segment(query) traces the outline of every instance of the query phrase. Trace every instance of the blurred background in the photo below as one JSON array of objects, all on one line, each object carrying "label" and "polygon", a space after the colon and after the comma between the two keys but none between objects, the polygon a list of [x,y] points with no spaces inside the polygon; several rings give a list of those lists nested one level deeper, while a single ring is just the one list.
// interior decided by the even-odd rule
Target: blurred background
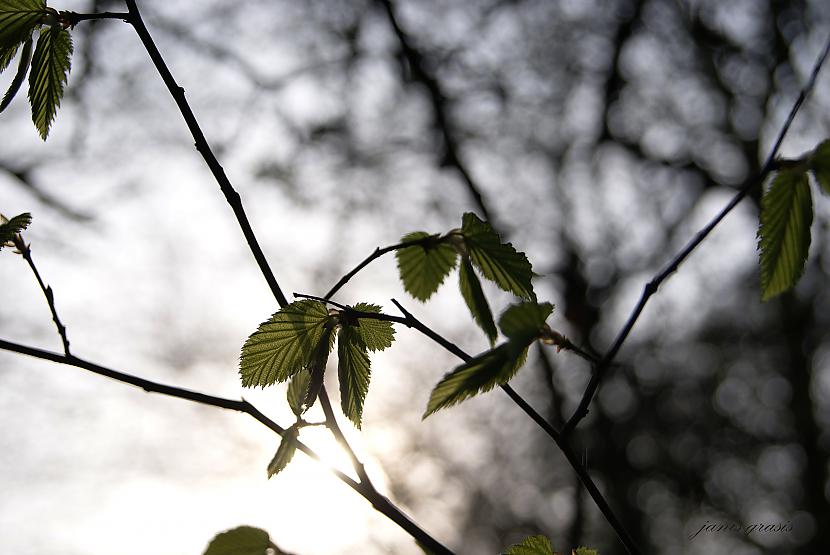
[{"label": "blurred background", "polygon": [[[586,348],[606,350],[649,279],[756,172],[830,33],[830,16],[822,0],[504,0],[167,2],[141,1],[144,18],[237,191],[284,291],[320,294],[374,249],[413,231],[444,232],[459,226],[466,210],[487,218],[534,263],[537,296],[557,304],[550,325]],[[829,553],[830,360],[828,202],[817,196],[812,246],[804,277],[793,292],[761,305],[755,236],[760,188],[755,189],[654,296],[617,359],[624,364],[606,380],[573,442],[643,552],[666,554],[806,554]],[[113,20],[77,25],[69,88],[48,142],[39,141],[22,92],[0,119],[0,209],[7,217],[29,210],[35,219],[25,237],[56,301],[75,355],[147,378],[232,398],[243,396],[285,426],[293,421],[281,386],[255,391],[241,389],[236,368],[241,344],[277,307],[174,104],[130,26]],[[72,368],[0,352],[0,552],[19,554],[200,554],[215,533],[242,524],[264,527],[279,546],[298,555],[421,553],[412,540],[319,466],[300,454],[284,473],[265,480],[279,438],[246,416],[154,395]],[[458,362],[416,332],[399,328],[394,348],[374,356],[362,432],[347,430],[381,488],[438,539],[462,554],[495,554],[529,534],[546,533],[560,553],[585,544],[609,555],[623,550],[561,454],[503,393],[495,391],[420,421],[432,385]],[[372,302],[395,314],[392,297],[471,354],[489,346],[463,306],[453,273],[436,296],[424,305],[403,293],[392,256],[376,261],[336,296],[341,303]],[[5,248],[0,256],[0,338],[60,351],[47,305],[24,261]],[[573,412],[591,368],[573,354],[536,350],[512,384],[556,425]],[[830,135],[830,68],[826,68],[782,147],[782,156],[798,156]],[[780,532],[695,532],[707,524],[784,524]],[[122,1],[64,2],[49,5],[81,12],[124,10]],[[347,466],[322,433],[301,436],[329,460]],[[497,315],[512,299],[484,284]]]}]

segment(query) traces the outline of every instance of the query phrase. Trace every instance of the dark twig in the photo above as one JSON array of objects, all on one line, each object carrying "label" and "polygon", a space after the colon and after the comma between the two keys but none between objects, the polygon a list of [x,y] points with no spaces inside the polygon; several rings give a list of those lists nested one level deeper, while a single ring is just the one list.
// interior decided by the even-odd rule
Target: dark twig
[{"label": "dark twig", "polygon": [[[140,388],[150,393],[156,393],[193,402],[248,414],[280,436],[285,433],[285,429],[267,417],[248,401],[223,398],[155,382],[141,378],[92,363],[71,355],[64,355],[27,346],[0,339],[0,349],[79,368]],[[373,488],[355,480],[343,472],[325,462],[312,449],[297,440],[297,448],[313,459],[322,464],[340,480],[371,503],[374,508],[389,518],[418,541],[434,552],[443,555],[452,555],[452,552],[419,527],[387,498],[381,495]]]},{"label": "dark twig", "polygon": [[739,191],[721,211],[689,241],[685,247],[657,274],[645,285],[640,299],[615,339],[614,343],[596,367],[577,408],[562,430],[562,434],[567,437],[575,427],[588,413],[588,408],[607,370],[624,343],[649,299],[656,293],[660,285],[678,269],[680,265],[702,242],[711,232],[740,202],[753,188],[762,184],[767,176],[776,166],[776,158],[778,151],[798,112],[814,86],[821,69],[830,52],[830,37],[814,66],[808,81],[802,89],[793,106],[771,149],[759,174],[747,180]]},{"label": "dark twig", "polygon": [[131,14],[126,12],[115,12],[83,13],[78,13],[71,11],[59,11],[59,17],[62,22],[68,26],[74,26],[83,21],[89,21],[107,19],[119,19],[130,23]]},{"label": "dark twig", "polygon": [[127,21],[132,24],[151,59],[179,109],[195,141],[195,147],[203,157],[234,213],[251,251],[261,271],[280,307],[285,307],[288,303],[268,263],[248,220],[239,195],[233,187],[207,141],[185,97],[185,90],[177,84],[144,24],[136,4],[135,0],[126,0],[129,11]]},{"label": "dark twig", "polygon": [[353,467],[357,473],[361,483],[375,490],[374,486],[366,472],[365,467],[349,444],[337,422],[331,403],[324,385],[320,389],[318,397],[320,401],[326,420],[325,424],[337,441],[346,451]]},{"label": "dark twig", "polygon": [[437,240],[438,235],[432,235],[421,239],[403,242],[382,248],[379,247],[371,254],[353,269],[342,277],[326,294],[323,298],[329,299],[333,296],[353,277],[371,262],[387,253],[413,246],[421,245],[425,246]]},{"label": "dark twig", "polygon": [[67,357],[71,356],[68,337],[66,329],[58,315],[54,300],[54,294],[52,288],[44,283],[37,268],[34,263],[31,253],[30,245],[26,244],[21,235],[17,234],[14,239],[14,244],[17,250],[27,262],[35,277],[46,299],[52,315],[53,322],[54,322],[63,345],[64,353]]}]

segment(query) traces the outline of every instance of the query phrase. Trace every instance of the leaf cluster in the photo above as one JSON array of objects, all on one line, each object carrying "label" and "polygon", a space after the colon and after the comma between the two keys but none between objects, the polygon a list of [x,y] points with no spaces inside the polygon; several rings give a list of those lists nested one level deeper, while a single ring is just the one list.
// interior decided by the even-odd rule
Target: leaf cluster
[{"label": "leaf cluster", "polygon": [[492,346],[495,342],[498,334],[490,306],[484,294],[478,273],[504,290],[524,299],[536,300],[531,281],[534,275],[531,264],[524,253],[516,250],[511,243],[505,243],[489,223],[481,220],[474,213],[464,213],[462,220],[462,226],[443,235],[432,234],[422,231],[407,234],[400,240],[404,243],[420,241],[417,245],[399,249],[396,254],[400,277],[406,291],[420,301],[427,301],[438,289],[460,258],[459,273],[459,288],[474,320],[485,333]]},{"label": "leaf cluster", "polygon": [[[6,70],[15,58],[19,56],[16,73],[0,104],[0,113],[6,109],[19,91],[28,74],[29,89],[28,94],[32,112],[32,119],[42,139],[46,139],[62,99],[70,70],[73,47],[71,35],[61,21],[59,12],[46,6],[45,0],[0,0],[0,73]],[[34,36],[37,31],[37,41],[35,46]]]},{"label": "leaf cluster", "polygon": [[290,380],[287,392],[287,402],[298,420],[284,434],[276,453],[268,467],[269,477],[285,468],[295,453],[298,434],[303,425],[302,415],[314,404],[322,386],[329,355],[337,342],[338,374],[342,411],[357,428],[361,427],[363,408],[371,377],[371,365],[369,353],[383,350],[391,346],[394,340],[394,331],[391,322],[375,319],[380,313],[380,306],[366,303],[358,303],[343,310],[328,310],[324,303],[314,300],[300,300],[286,306],[260,325],[244,344],[240,359],[240,376],[244,387],[263,387]]},{"label": "leaf cluster", "polygon": [[32,220],[30,213],[24,213],[8,219],[0,214],[0,251],[5,246],[13,246],[14,242],[16,236],[30,225]]}]

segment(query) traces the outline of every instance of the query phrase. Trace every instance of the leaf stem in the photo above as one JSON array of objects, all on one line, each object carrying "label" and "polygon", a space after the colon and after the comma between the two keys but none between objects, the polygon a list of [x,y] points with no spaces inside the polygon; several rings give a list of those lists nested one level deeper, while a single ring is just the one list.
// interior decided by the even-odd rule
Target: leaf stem
[{"label": "leaf stem", "polygon": [[56,328],[62,342],[64,353],[67,357],[71,356],[70,349],[70,343],[67,336],[67,332],[66,328],[61,321],[58,314],[54,300],[54,293],[51,286],[45,284],[32,258],[30,246],[23,239],[21,234],[17,234],[13,241],[16,248],[28,264],[34,275],[47,301]]},{"label": "leaf stem", "polygon": [[437,234],[422,238],[403,242],[382,248],[378,247],[367,257],[354,268],[340,279],[326,294],[323,298],[328,299],[334,296],[348,281],[369,264],[373,261],[390,252],[414,246],[425,245],[435,241],[438,236]]}]

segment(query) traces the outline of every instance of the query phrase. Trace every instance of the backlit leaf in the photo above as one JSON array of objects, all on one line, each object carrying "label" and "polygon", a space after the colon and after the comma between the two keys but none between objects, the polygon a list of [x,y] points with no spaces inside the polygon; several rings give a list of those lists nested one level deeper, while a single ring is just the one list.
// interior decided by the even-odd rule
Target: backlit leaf
[{"label": "backlit leaf", "polygon": [[463,256],[461,262],[459,272],[459,281],[461,293],[473,317],[476,322],[486,334],[492,346],[495,342],[498,333],[489,304],[482,290],[481,283],[476,275],[468,256]]},{"label": "backlit leaf", "polygon": [[821,143],[814,151],[810,159],[810,168],[818,184],[821,191],[825,194],[830,195],[830,139]]},{"label": "backlit leaf", "polygon": [[325,323],[323,333],[318,343],[314,348],[307,370],[310,376],[304,404],[306,408],[313,406],[316,401],[324,383],[325,372],[329,354],[333,346],[335,337],[334,333],[335,321],[331,319]]},{"label": "backlit leaf", "polygon": [[[457,253],[454,248],[436,237],[434,242],[429,242],[421,246],[414,246],[397,250],[396,255],[400,276],[406,291],[418,300],[425,301],[435,293],[438,288],[455,265]],[[411,241],[431,237],[427,232],[415,232],[402,237],[401,242]]]},{"label": "backlit leaf", "polygon": [[278,448],[274,456],[267,467],[268,478],[278,473],[284,469],[292,459],[296,451],[297,445],[297,439],[299,431],[295,424],[285,431]]},{"label": "backlit leaf", "polygon": [[287,390],[287,400],[292,411],[298,418],[304,413],[306,409],[305,402],[309,387],[311,376],[308,370],[301,370],[292,377]]},{"label": "backlit leaf", "polygon": [[813,215],[812,197],[806,172],[784,170],[777,173],[770,187],[762,196],[760,222],[758,233],[760,254],[762,300],[765,301],[793,287],[803,272],[811,240],[810,231]]},{"label": "backlit leaf", "polygon": [[585,547],[579,547],[574,550],[573,551],[573,555],[599,555],[598,551],[594,549],[592,549]]},{"label": "backlit leaf", "polygon": [[300,300],[286,306],[261,325],[247,340],[242,349],[240,361],[240,373],[243,387],[259,386],[264,387],[273,383],[286,381],[299,371],[311,363],[315,348],[323,337],[326,325],[330,318],[326,306],[322,303],[310,300]]},{"label": "backlit leaf", "polygon": [[24,213],[7,220],[0,215],[0,250],[4,247],[12,244],[16,235],[21,232],[29,226],[32,220],[30,213]]},{"label": "backlit leaf", "polygon": [[15,56],[19,48],[22,43],[16,43],[8,47],[0,48],[0,74],[8,68]]},{"label": "backlit leaf", "polygon": [[551,543],[545,536],[539,535],[535,535],[527,538],[518,544],[512,545],[504,555],[554,555],[553,549]]},{"label": "backlit leaf", "polygon": [[19,62],[17,71],[13,80],[2,99],[0,103],[0,113],[4,111],[10,104],[13,99],[16,95],[26,77],[32,57],[32,47],[33,41],[30,39],[24,43]]},{"label": "backlit leaf", "polygon": [[218,534],[210,543],[203,555],[267,555],[271,542],[268,533],[260,529],[248,526],[240,526],[240,527]]},{"label": "backlit leaf", "polygon": [[[394,340],[394,330],[392,322],[384,321],[368,318],[358,318],[357,330],[361,337],[366,347],[371,351],[381,351],[391,346]],[[367,312],[379,314],[381,311],[381,307],[377,305],[365,303],[358,303],[352,307],[355,311],[363,312]]]},{"label": "backlit leaf", "polygon": [[29,98],[32,109],[32,119],[42,138],[46,139],[63,95],[65,86],[71,66],[71,55],[73,51],[72,39],[68,31],[59,25],[41,30],[32,59],[32,66],[29,78]]},{"label": "backlit leaf", "polygon": [[524,298],[535,299],[531,280],[534,275],[532,267],[525,254],[516,250],[511,243],[502,243],[500,238],[490,224],[481,220],[474,213],[466,213],[463,217],[462,230],[467,250],[473,263],[481,272],[484,277],[494,282],[502,289]]},{"label": "backlit leaf", "polygon": [[527,353],[528,346],[514,356],[510,343],[506,343],[487,351],[471,359],[444,376],[435,387],[431,393],[427,408],[423,416],[425,418],[437,411],[456,404],[481,393],[486,392],[509,381],[523,364]]},{"label": "backlit leaf", "polygon": [[529,337],[531,341],[536,338],[552,312],[554,307],[549,303],[525,302],[509,306],[499,318],[499,327],[506,337],[523,342]]},{"label": "backlit leaf", "polygon": [[365,344],[358,329],[353,326],[347,325],[342,327],[338,333],[338,373],[341,396],[341,407],[343,412],[359,430],[361,423],[363,406],[370,382],[370,362]]},{"label": "backlit leaf", "polygon": [[46,13],[46,5],[44,0],[0,0],[0,49],[6,50],[29,39],[36,27],[40,25]]}]

